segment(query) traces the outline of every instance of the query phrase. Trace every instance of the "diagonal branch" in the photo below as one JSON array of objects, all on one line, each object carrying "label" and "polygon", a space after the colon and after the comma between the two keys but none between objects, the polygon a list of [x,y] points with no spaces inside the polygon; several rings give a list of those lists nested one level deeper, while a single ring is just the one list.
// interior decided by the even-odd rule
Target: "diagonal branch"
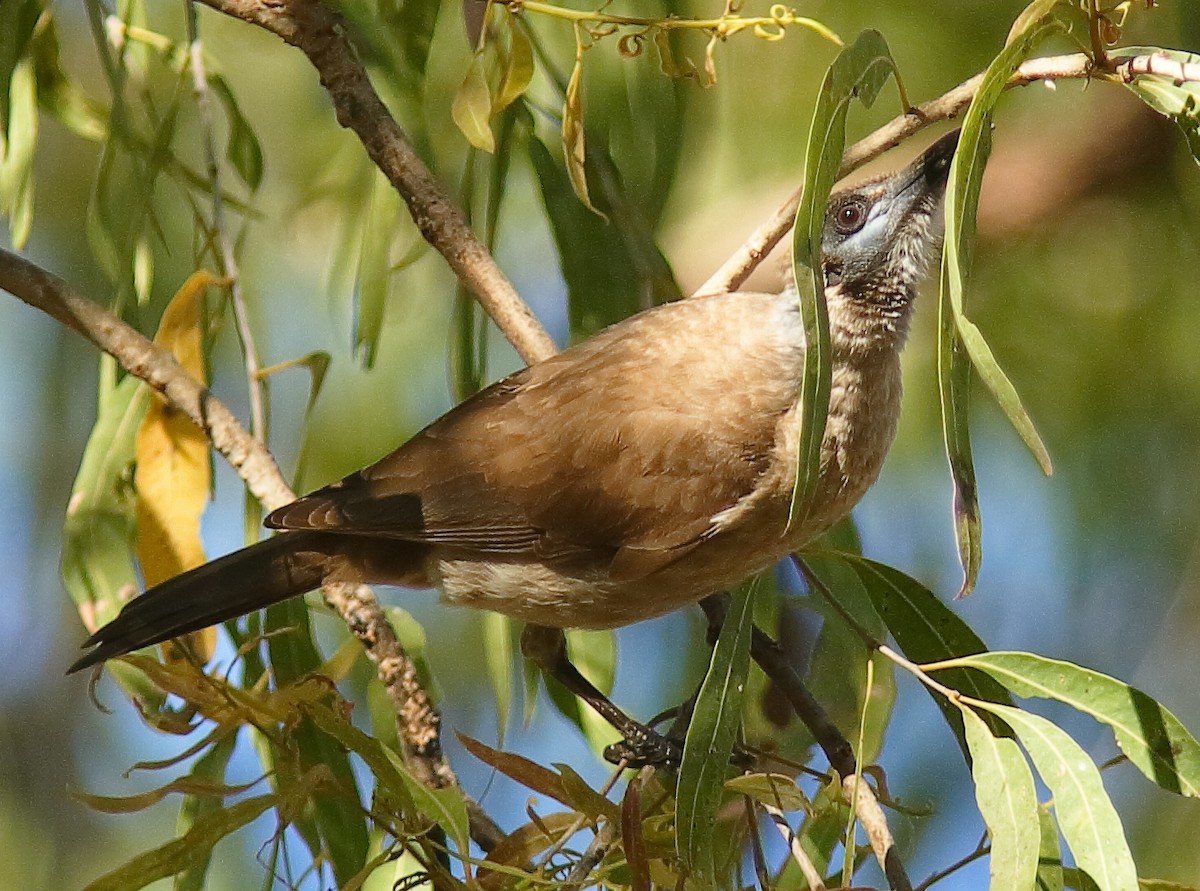
[{"label": "diagonal branch", "polygon": [[[246,430],[226,406],[178,364],[174,356],[95,303],[72,290],[66,282],[16,254],[0,248],[0,287],[76,332],[114,357],[125,370],[141,379],[197,424],[240,476],[251,493],[269,510],[296,500],[270,452]],[[382,607],[367,585],[335,584],[322,589],[325,600],[363,644],[395,706],[399,733],[405,744],[406,761],[427,785],[438,787],[458,784],[439,745],[439,716],[417,678],[416,667],[403,648]],[[486,851],[500,836],[500,831],[479,807],[469,800],[472,834]]]},{"label": "diagonal branch", "polygon": [[[946,93],[895,118],[846,150],[838,176],[842,178],[936,121],[954,118],[965,110],[975,96],[983,77],[981,72]],[[801,186],[766,220],[756,229],[746,241],[695,293],[704,294],[737,289],[792,227],[802,192]],[[1088,77],[1096,73],[1088,56],[1081,53],[1030,60],[1021,65],[1010,81],[1009,86],[1023,86],[1042,80],[1073,79]],[[1179,64],[1171,62],[1171,76],[1179,76]],[[1135,70],[1131,59],[1120,66]]]},{"label": "diagonal branch", "polygon": [[268,30],[304,52],[316,70],[333,103],[339,123],[355,132],[369,155],[405,200],[412,218],[427,241],[439,251],[460,281],[470,290],[527,364],[554,354],[556,346],[487,251],[445,189],[425,165],[373,87],[336,13],[318,0],[202,0],[213,9]]}]

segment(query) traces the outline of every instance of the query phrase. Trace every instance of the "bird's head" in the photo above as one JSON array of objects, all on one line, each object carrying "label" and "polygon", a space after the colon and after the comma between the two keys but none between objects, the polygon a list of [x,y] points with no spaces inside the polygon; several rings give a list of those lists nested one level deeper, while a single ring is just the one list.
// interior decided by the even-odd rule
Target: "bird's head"
[{"label": "bird's head", "polygon": [[873,343],[904,338],[915,290],[930,261],[940,247],[943,232],[942,205],[950,163],[958,141],[958,130],[942,137],[905,169],[834,193],[828,202],[822,245],[826,295],[830,307],[831,325],[854,342]]}]

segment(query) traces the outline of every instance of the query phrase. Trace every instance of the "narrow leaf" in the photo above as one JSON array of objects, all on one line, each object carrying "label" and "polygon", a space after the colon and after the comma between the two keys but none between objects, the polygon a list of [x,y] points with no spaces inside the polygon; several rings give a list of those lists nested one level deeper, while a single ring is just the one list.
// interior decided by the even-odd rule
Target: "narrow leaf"
[{"label": "narrow leaf", "polygon": [[1036,766],[1041,777],[1053,795],[1059,826],[1078,867],[1089,875],[1102,891],[1130,891],[1137,887],[1136,871],[1119,817],[1104,788],[1099,771],[1093,762],[1070,736],[1050,721],[1017,708],[987,703],[984,708],[998,716],[1014,731]]},{"label": "narrow leaf", "polygon": [[581,33],[576,29],[576,58],[566,90],[562,121],[562,139],[565,165],[573,189],[580,202],[590,210],[603,218],[603,214],[593,206],[589,195],[585,164],[586,156],[586,142],[582,102],[582,85],[583,55],[586,48]]},{"label": "narrow leaf", "polygon": [[[984,643],[968,625],[919,582],[894,568],[858,557],[842,555],[843,559],[856,570],[877,611],[907,658],[920,663],[941,660],[937,653],[970,654],[986,650]],[[992,701],[1011,702],[1006,689],[982,672],[963,670],[942,679],[947,685],[974,698]],[[965,756],[968,752],[960,711],[941,696],[930,692],[956,736]],[[993,726],[993,732],[999,735],[1000,726]]]},{"label": "narrow leaf", "polygon": [[[102,371],[96,422],[89,437],[68,504],[63,533],[63,580],[90,632],[114,618],[124,602],[137,593],[137,578],[132,558],[135,527],[135,503],[132,477],[136,434],[148,404],[148,391],[131,375],[114,387],[110,375]],[[102,367],[112,368],[112,359],[103,358]]]},{"label": "narrow leaf", "polygon": [[355,298],[355,321],[353,335],[353,346],[357,360],[367,369],[373,367],[383,326],[383,320],[391,283],[391,248],[399,225],[400,213],[400,197],[381,175],[373,175],[371,195],[364,225],[356,279]]},{"label": "narrow leaf", "polygon": [[263,150],[251,124],[242,113],[232,90],[224,78],[219,76],[211,76],[210,81],[211,86],[220,99],[225,110],[229,129],[226,151],[226,156],[240,177],[251,191],[256,191],[261,183],[265,166]]},{"label": "narrow leaf", "polygon": [[1054,4],[1051,0],[1036,0],[1021,14],[1006,45],[985,71],[980,87],[964,117],[959,144],[950,168],[945,204],[945,241],[942,259],[939,310],[938,370],[945,442],[955,488],[954,503],[955,526],[964,576],[959,596],[968,595],[975,585],[981,560],[981,526],[968,423],[969,360],[1044,471],[1052,471],[1049,455],[1011,382],[999,366],[981,333],[964,315],[963,296],[970,265],[980,187],[990,145],[991,114],[1013,72],[1054,25],[1046,19]]},{"label": "narrow leaf", "polygon": [[16,65],[12,73],[8,98],[8,121],[0,121],[0,125],[7,124],[7,131],[0,130],[0,183],[0,213],[7,217],[12,246],[18,249],[23,247],[31,229],[33,209],[34,177],[33,163],[38,131],[37,89],[32,59],[26,58]]},{"label": "narrow leaf", "polygon": [[1039,806],[1038,810],[1040,842],[1037,878],[1035,891],[1063,891],[1064,882],[1062,858],[1058,825],[1049,807]]},{"label": "narrow leaf", "polygon": [[986,672],[1018,696],[1025,698],[1047,698],[1066,703],[1112,728],[1119,746],[1133,764],[1149,778],[1167,790],[1189,797],[1200,797],[1200,744],[1171,712],[1145,693],[1114,678],[1071,663],[1022,652],[988,652],[953,660],[946,665],[972,667]]},{"label": "narrow leaf", "polygon": [[531,82],[534,72],[533,45],[514,11],[510,10],[501,18],[505,25],[501,26],[507,35],[507,45],[503,60],[503,77],[494,98],[493,116],[508,107],[525,93]]},{"label": "narrow leaf", "polygon": [[806,339],[805,362],[798,416],[801,426],[797,458],[797,471],[789,522],[797,525],[805,520],[820,474],[821,447],[825,431],[831,385],[831,366],[829,324],[824,295],[824,276],[820,267],[826,205],[840,166],[845,144],[845,124],[850,102],[857,97],[869,108],[896,66],[884,38],[875,30],[864,30],[852,45],[842,50],[826,73],[812,118],[806,150],[803,193],[793,229],[793,272]]},{"label": "narrow leaf", "polygon": [[576,773],[563,765],[555,765],[560,771],[556,773],[522,756],[496,750],[479,741],[459,733],[457,738],[472,755],[529,789],[559,802],[593,818],[602,816],[614,820],[618,818],[617,806],[587,785]]},{"label": "narrow leaf", "polygon": [[702,880],[712,881],[716,877],[713,844],[716,814],[724,789],[723,785],[729,770],[729,760],[741,718],[741,708],[749,667],[749,650],[753,621],[753,602],[760,582],[757,576],[735,592],[711,658],[710,665],[700,690],[685,741],[682,763],[678,774],[676,800],[677,850],[686,865]]},{"label": "narrow leaf", "polygon": [[1010,738],[994,736],[988,726],[971,708],[963,706],[961,710],[967,743],[971,754],[977,804],[984,819],[991,842],[989,865],[991,891],[1007,891],[1032,887],[1037,873],[1040,843],[1036,795],[1032,773],[1017,743]]},{"label": "narrow leaf", "polygon": [[215,799],[242,794],[258,784],[258,780],[242,785],[230,785],[193,775],[179,778],[158,788],[136,795],[115,797],[94,795],[78,792],[73,796],[92,809],[107,814],[127,814],[142,811],[160,802],[169,795],[176,794]]},{"label": "narrow leaf", "polygon": [[[212,487],[208,437],[185,415],[168,405],[163,397],[155,395],[138,430],[135,449],[136,465],[134,480],[137,492],[137,552],[147,588],[158,584],[206,562],[199,526]],[[181,366],[202,384],[207,381],[203,352],[203,297],[208,288],[228,283],[201,270],[188,277],[163,313],[154,342],[172,353]],[[215,628],[188,635],[191,647],[202,663],[210,660],[216,641]]]},{"label": "narrow leaf", "polygon": [[215,812],[200,820],[183,836],[136,857],[122,866],[88,885],[84,891],[135,891],[158,879],[169,877],[190,867],[202,858],[207,857],[217,842],[253,821],[279,802],[279,796],[271,794],[252,798]]},{"label": "narrow leaf", "polygon": [[486,612],[482,618],[485,664],[496,702],[498,737],[500,744],[503,744],[510,716],[514,690],[513,676],[514,650],[512,641],[513,629],[513,619],[498,613]]},{"label": "narrow leaf", "polygon": [[452,119],[471,145],[480,150],[492,153],[495,149],[495,139],[490,127],[490,119],[492,115],[492,99],[487,80],[485,59],[482,50],[474,54],[463,81],[455,95],[451,109]]}]

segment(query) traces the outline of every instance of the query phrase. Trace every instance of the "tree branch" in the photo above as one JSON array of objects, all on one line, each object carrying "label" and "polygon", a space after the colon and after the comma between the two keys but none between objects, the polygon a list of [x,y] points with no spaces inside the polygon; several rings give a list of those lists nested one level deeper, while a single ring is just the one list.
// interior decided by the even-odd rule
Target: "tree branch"
[{"label": "tree branch", "polygon": [[[171,353],[152,342],[106,310],[71,289],[63,280],[12,252],[0,248],[0,288],[45,313],[114,357],[125,370],[141,379],[196,423],[240,476],[251,493],[270,511],[296,499],[267,448],[250,435],[226,406],[182,368]],[[433,788],[458,784],[441,750],[439,739],[440,718],[417,679],[416,669],[370,588],[364,585],[336,584],[321,589],[326,601],[361,642],[394,703],[400,737],[404,742],[406,760],[422,780]],[[492,820],[468,798],[473,835],[484,850],[502,835]]]},{"label": "tree branch", "polygon": [[333,103],[339,123],[355,132],[368,154],[405,200],[412,218],[427,241],[440,252],[459,280],[466,285],[527,364],[555,354],[556,346],[468,224],[466,218],[419,156],[376,92],[345,33],[337,14],[317,0],[202,0],[209,7],[265,29],[301,50],[314,66]]},{"label": "tree branch", "polygon": [[[895,118],[846,150],[838,175],[842,178],[936,121],[954,118],[964,111],[975,96],[984,75],[979,73],[946,93]],[[792,227],[803,189],[802,185],[765,221],[756,229],[742,246],[696,291],[697,295],[737,289]],[[1010,81],[1009,86],[1023,86],[1037,81],[1082,78],[1097,74],[1088,56],[1081,53],[1029,60],[1021,65]],[[1137,72],[1133,63],[1157,58],[1155,73],[1161,73],[1158,68],[1170,70],[1164,76],[1178,78],[1182,66],[1168,59],[1164,66],[1160,56],[1144,56],[1112,66],[1111,74],[1117,75],[1122,68]]]}]

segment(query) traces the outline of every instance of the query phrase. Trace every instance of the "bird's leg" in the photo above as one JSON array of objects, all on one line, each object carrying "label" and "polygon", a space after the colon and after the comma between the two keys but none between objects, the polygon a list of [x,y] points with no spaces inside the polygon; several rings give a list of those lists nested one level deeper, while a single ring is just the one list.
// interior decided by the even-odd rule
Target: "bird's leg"
[{"label": "bird's leg", "polygon": [[614,764],[625,762],[629,767],[656,766],[678,766],[682,756],[682,750],[679,744],[627,716],[577,670],[567,657],[565,637],[560,629],[527,624],[521,635],[521,648],[524,656],[560,683],[571,693],[585,702],[614,727],[623,737],[622,741],[608,746],[604,752],[605,759]]}]

